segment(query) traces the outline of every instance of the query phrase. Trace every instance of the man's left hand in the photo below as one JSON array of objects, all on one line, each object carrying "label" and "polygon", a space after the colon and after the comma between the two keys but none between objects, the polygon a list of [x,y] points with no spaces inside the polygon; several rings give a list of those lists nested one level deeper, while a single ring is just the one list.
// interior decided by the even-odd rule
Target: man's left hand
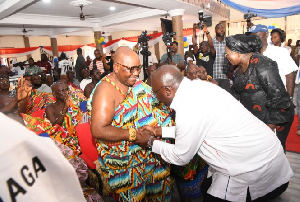
[{"label": "man's left hand", "polygon": [[203,31],[206,35],[206,33],[208,30],[207,29],[207,25],[204,23],[200,24],[203,26]]},{"label": "man's left hand", "polygon": [[147,144],[150,137],[155,135],[154,134],[154,133],[148,130],[144,130],[142,131],[137,131],[137,136],[135,141],[134,142],[143,148],[148,148]]}]

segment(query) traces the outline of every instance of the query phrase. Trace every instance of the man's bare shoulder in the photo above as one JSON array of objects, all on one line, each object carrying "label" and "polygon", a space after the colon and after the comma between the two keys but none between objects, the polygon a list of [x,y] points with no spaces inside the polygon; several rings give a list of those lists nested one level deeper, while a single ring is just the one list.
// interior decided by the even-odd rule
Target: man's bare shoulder
[{"label": "man's bare shoulder", "polygon": [[116,88],[110,83],[104,80],[102,80],[100,84],[96,87],[95,93],[103,95],[103,94],[107,94],[112,93],[112,90]]},{"label": "man's bare shoulder", "polygon": [[46,110],[54,110],[55,108],[55,103],[53,103],[49,104],[47,107],[46,105]]}]

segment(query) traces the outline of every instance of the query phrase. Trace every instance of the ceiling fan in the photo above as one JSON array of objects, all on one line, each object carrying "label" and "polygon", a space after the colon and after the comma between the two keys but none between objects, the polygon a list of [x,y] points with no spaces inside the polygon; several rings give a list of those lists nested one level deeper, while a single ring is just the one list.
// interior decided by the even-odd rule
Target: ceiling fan
[{"label": "ceiling fan", "polygon": [[22,32],[25,34],[28,32],[33,31],[35,30],[26,30],[24,25],[23,24],[23,28]]},{"label": "ceiling fan", "polygon": [[92,14],[84,15],[82,9],[83,9],[83,5],[78,6],[80,7],[81,11],[81,13],[79,15],[80,20],[84,21],[86,17],[93,18],[94,14]]}]

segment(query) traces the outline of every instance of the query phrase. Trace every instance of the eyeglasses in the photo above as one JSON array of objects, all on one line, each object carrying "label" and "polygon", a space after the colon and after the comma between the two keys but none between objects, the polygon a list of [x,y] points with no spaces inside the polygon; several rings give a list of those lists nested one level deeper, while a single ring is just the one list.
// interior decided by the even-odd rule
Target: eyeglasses
[{"label": "eyeglasses", "polygon": [[225,53],[224,56],[227,57],[230,53],[231,55],[232,51],[228,53]]},{"label": "eyeglasses", "polygon": [[130,70],[131,73],[133,73],[135,69],[138,71],[140,71],[142,67],[142,65],[129,67],[119,63],[115,63],[118,65],[122,65],[121,66],[126,68],[126,69]]},{"label": "eyeglasses", "polygon": [[170,87],[171,88],[170,86],[162,86],[162,87],[155,91],[154,90],[154,94],[155,94],[160,90],[164,88]]}]

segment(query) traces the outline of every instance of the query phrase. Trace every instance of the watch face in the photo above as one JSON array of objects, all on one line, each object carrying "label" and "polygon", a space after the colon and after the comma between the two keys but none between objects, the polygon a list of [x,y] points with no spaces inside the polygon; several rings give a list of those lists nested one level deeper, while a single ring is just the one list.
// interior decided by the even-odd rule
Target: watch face
[{"label": "watch face", "polygon": [[136,133],[133,133],[132,135],[132,139],[135,140],[136,140]]}]

